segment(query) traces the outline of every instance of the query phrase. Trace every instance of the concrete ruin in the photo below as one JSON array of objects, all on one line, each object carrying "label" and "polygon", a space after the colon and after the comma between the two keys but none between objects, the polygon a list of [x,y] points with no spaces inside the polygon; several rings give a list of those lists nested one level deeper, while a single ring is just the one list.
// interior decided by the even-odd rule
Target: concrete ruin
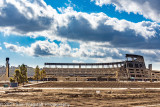
[{"label": "concrete ruin", "polygon": [[147,70],[143,56],[130,54],[126,54],[126,60],[121,62],[105,63],[45,63],[44,66],[45,64],[44,70],[46,71],[46,75],[47,75],[45,79],[49,81],[159,81],[160,79],[160,71],[156,71],[152,70],[152,64],[149,64],[149,68]]}]

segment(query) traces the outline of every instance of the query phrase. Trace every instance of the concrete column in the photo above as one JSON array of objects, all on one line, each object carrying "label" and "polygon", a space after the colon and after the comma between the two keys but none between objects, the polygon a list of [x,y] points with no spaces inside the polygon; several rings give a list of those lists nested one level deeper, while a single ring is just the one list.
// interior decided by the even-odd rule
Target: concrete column
[{"label": "concrete column", "polygon": [[148,67],[149,70],[152,70],[152,64],[149,64]]},{"label": "concrete column", "polygon": [[134,58],[132,56],[132,61],[134,61]]},{"label": "concrete column", "polygon": [[114,64],[112,64],[112,68],[114,68]]},{"label": "concrete column", "polygon": [[118,69],[118,64],[116,64],[117,66]]},{"label": "concrete column", "polygon": [[122,67],[122,64],[120,62],[120,67]]}]

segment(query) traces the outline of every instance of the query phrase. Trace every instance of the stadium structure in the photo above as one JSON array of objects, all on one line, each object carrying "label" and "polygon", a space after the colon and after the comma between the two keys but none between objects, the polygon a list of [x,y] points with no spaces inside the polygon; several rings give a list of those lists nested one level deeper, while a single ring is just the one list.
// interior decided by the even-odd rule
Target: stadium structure
[{"label": "stadium structure", "polygon": [[43,69],[46,71],[46,77],[45,79],[49,81],[159,81],[160,79],[160,71],[152,70],[152,64],[149,64],[147,69],[145,63],[143,56],[139,55],[130,54],[126,54],[126,60],[121,62],[105,63],[44,63],[44,65],[45,65]]}]

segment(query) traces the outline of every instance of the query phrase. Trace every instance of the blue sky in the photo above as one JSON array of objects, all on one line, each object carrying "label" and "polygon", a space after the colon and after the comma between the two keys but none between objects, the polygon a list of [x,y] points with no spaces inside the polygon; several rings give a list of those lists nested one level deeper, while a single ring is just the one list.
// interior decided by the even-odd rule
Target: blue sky
[{"label": "blue sky", "polygon": [[93,13],[97,13],[102,12],[108,15],[108,16],[113,18],[114,17],[118,18],[119,19],[125,19],[129,21],[136,22],[140,22],[144,20],[152,21],[149,19],[147,19],[142,16],[144,15],[137,15],[133,13],[127,14],[129,13],[123,12],[115,11],[115,6],[111,5],[99,6],[95,5],[95,3],[94,2],[90,2],[90,0],[84,0],[82,1],[78,0],[74,0],[70,1],[64,0],[56,1],[58,0],[45,0],[45,2],[49,5],[50,5],[58,11],[57,7],[63,7],[67,8],[67,6],[71,6],[73,7],[75,11],[80,12]]},{"label": "blue sky", "polygon": [[160,69],[159,65],[160,63],[160,18],[159,20],[160,13],[159,0],[113,0],[22,0],[24,1],[16,0],[1,0],[0,3],[0,59],[0,65],[5,65],[5,58],[10,56],[10,65],[15,66],[19,65],[23,63],[34,67],[38,65],[43,68],[45,62],[78,62],[113,62],[125,60],[125,54],[136,54],[143,55],[145,58],[146,64],[152,63],[154,69]]}]

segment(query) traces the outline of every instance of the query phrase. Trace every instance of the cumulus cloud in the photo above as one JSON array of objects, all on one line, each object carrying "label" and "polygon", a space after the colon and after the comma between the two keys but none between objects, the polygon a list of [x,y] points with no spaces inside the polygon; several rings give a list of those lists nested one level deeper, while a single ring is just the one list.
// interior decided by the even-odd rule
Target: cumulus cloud
[{"label": "cumulus cloud", "polygon": [[5,47],[11,51],[20,53],[24,53],[28,55],[33,55],[33,49],[32,51],[29,47],[19,46],[12,44],[4,42]]},{"label": "cumulus cloud", "polygon": [[90,14],[78,12],[74,12],[74,14],[73,15],[71,11],[70,15],[69,13],[63,14],[64,15],[69,14],[67,18],[68,22],[67,26],[59,26],[57,29],[56,35],[58,35],[62,37],[66,37],[70,39],[86,41],[106,42],[108,42],[115,47],[124,47],[139,48],[143,49],[142,48],[148,49],[146,48],[155,48],[153,49],[160,48],[155,45],[155,44],[159,43],[159,39],[160,26],[156,23],[151,22],[147,22],[143,21],[144,22],[135,23],[124,20],[119,20],[115,18],[111,18],[106,15],[103,13],[92,13]]},{"label": "cumulus cloud", "polygon": [[50,28],[54,20],[53,18],[55,14],[56,16],[56,10],[55,10],[50,6],[46,5],[46,3],[42,0],[22,0],[24,1],[16,0],[1,0],[0,7],[0,27],[10,27],[10,29],[9,30],[20,33],[26,33],[38,31],[42,31]]},{"label": "cumulus cloud", "polygon": [[[26,54],[32,56],[61,56],[59,57],[63,56],[78,57],[83,57],[88,58],[86,57],[93,58],[103,58],[107,56],[108,55],[117,56],[115,55],[119,54],[118,50],[116,48],[112,49],[108,49],[104,46],[109,46],[108,43],[98,43],[94,42],[86,43],[81,43],[80,48],[71,48],[71,47],[68,43],[64,42],[63,44],[63,42],[58,45],[54,42],[50,42],[47,40],[45,41],[36,41],[36,42],[31,44],[31,46],[26,47],[17,45],[4,42],[5,47],[11,51]],[[107,52],[108,50],[108,54]]]},{"label": "cumulus cloud", "polygon": [[74,49],[75,50],[73,54],[72,52],[72,56],[75,57],[82,57],[97,58],[106,58],[107,56],[111,56],[115,58],[117,58],[121,56],[123,56],[119,53],[118,49],[114,48],[108,48],[109,44],[108,46],[108,43],[99,43],[93,42],[90,42],[86,43],[82,43],[80,44],[80,48]]},{"label": "cumulus cloud", "polygon": [[16,52],[26,54],[30,56],[37,56],[35,57],[44,56],[67,56],[71,55],[69,54],[71,50],[70,46],[69,45],[65,43],[61,43],[59,46],[54,42],[50,42],[46,40],[47,41],[38,41],[34,43],[32,43],[30,47],[28,46],[29,47],[20,46],[4,42],[5,47],[10,50],[14,52]]},{"label": "cumulus cloud", "polygon": [[41,57],[70,57],[74,58],[73,63],[82,63],[87,61],[88,63],[88,60],[91,60],[98,63],[117,62],[123,61],[127,59],[125,59],[125,54],[132,54],[143,55],[145,59],[145,62],[149,63],[153,63],[157,65],[157,68],[160,61],[160,50],[156,50],[152,49],[152,50],[143,49],[139,49],[121,48],[117,48],[109,47],[111,46],[107,43],[103,43],[92,42],[86,43],[84,42],[80,43],[80,48],[71,48],[71,46],[67,43],[60,43],[58,46],[56,43],[47,41],[38,41],[36,42],[31,44],[30,46],[26,47],[12,44],[8,43],[4,43],[5,47],[11,51],[21,53],[21,55],[25,55],[24,54],[32,56]]},{"label": "cumulus cloud", "polygon": [[[78,58],[82,58],[83,60],[87,58],[90,58],[95,60],[98,62],[113,62],[120,61],[125,59],[125,55],[126,53],[143,55],[144,56],[150,61],[153,60],[157,62],[160,61],[160,56],[159,58],[160,50],[156,50],[152,49],[153,50],[141,49],[135,49],[123,48],[119,48],[109,47],[111,46],[107,43],[103,43],[89,42],[87,43],[83,42],[80,44],[80,48],[71,48],[71,46],[67,43],[65,42],[64,44],[63,42],[58,45],[54,42],[50,42],[46,40],[47,41],[38,41],[34,43],[32,43],[30,47],[26,47],[12,44],[8,43],[5,42],[4,44],[6,48],[14,52],[16,52],[26,54],[31,56],[42,57],[40,56],[47,57],[49,56],[54,57],[65,57],[63,56]],[[75,60],[74,62],[80,62],[76,60]]]},{"label": "cumulus cloud", "polygon": [[79,49],[74,53],[71,55],[75,57],[76,56],[90,58],[94,59],[98,62],[115,62],[125,60],[125,54],[135,54],[144,56],[145,60],[149,62],[159,62],[160,60],[160,50],[154,49],[140,49],[124,48],[117,48],[111,47],[107,45],[106,45],[103,43],[99,44],[101,43],[90,42],[92,43],[83,43],[81,44]]},{"label": "cumulus cloud", "polygon": [[[23,36],[43,36],[49,40],[43,41],[37,41],[25,47],[23,46],[7,43],[9,42],[4,42],[5,47],[11,51],[37,57],[49,57],[47,56],[56,57],[65,57],[63,56],[78,58],[82,58],[82,62],[89,58],[93,59],[97,62],[114,62],[118,61],[125,60],[125,54],[127,53],[138,54],[142,55],[149,61],[153,61],[160,62],[160,26],[157,22],[158,22],[160,22],[159,17],[159,7],[157,7],[159,1],[155,0],[107,0],[95,0],[97,5],[101,6],[105,4],[114,4],[117,10],[142,14],[144,17],[152,19],[156,22],[143,21],[138,23],[134,23],[129,21],[123,20],[119,20],[116,18],[112,18],[103,13],[89,13],[73,11],[75,10],[71,7],[63,8],[58,8],[59,13],[52,7],[48,5],[42,0],[0,0],[0,32],[4,32],[6,34],[17,34]],[[71,47],[66,41],[77,41],[80,45],[76,48]],[[56,39],[61,41],[60,45],[54,42],[50,42]],[[81,62],[81,60],[73,60],[73,62]],[[0,50],[2,49],[0,46]]]},{"label": "cumulus cloud", "polygon": [[[21,1],[17,0],[3,0],[0,4],[0,31],[8,34],[11,33],[16,33],[22,35],[29,35],[44,36],[49,39],[53,40],[58,38],[65,41],[66,39],[80,41],[91,42],[105,42],[109,43],[112,47],[117,48],[127,48],[150,49],[159,49],[160,41],[160,34],[159,36],[160,29],[160,25],[155,22],[150,22],[142,21],[144,22],[135,23],[124,20],[119,20],[115,18],[109,18],[106,14],[102,13],[92,13],[88,14],[88,13],[74,11],[72,7],[62,8],[57,9],[62,13],[59,13],[52,7],[48,5],[42,0],[25,0]],[[37,46],[37,51],[41,51],[43,55],[49,49],[42,52],[41,48]]]},{"label": "cumulus cloud", "polygon": [[2,47],[0,47],[0,50],[2,50]]},{"label": "cumulus cloud", "polygon": [[132,12],[136,14],[138,13],[139,14],[144,16],[146,18],[154,20],[152,21],[160,22],[160,17],[159,19],[160,15],[160,8],[159,3],[160,5],[160,0],[92,0],[90,1],[95,1],[96,5],[102,6],[103,5],[113,4],[116,8],[116,10],[123,11],[125,11],[129,13]]}]

